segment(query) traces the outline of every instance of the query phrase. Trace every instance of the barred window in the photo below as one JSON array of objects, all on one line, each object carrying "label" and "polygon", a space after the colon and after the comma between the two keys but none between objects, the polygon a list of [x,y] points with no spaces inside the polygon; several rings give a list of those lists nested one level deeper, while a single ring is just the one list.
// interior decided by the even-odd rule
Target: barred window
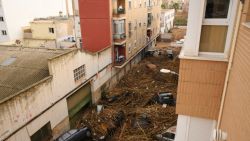
[{"label": "barred window", "polygon": [[85,69],[85,65],[83,65],[79,67],[73,71],[74,73],[74,80],[76,81],[80,80],[80,79],[85,77],[85,72],[86,74]]}]

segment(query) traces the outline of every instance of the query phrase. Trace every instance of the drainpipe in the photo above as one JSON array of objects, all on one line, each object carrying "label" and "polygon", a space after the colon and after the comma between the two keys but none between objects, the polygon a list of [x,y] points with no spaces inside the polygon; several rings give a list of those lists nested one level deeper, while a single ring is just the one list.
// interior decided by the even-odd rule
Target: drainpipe
[{"label": "drainpipe", "polygon": [[68,0],[65,0],[66,6],[66,16],[69,17],[69,11]]},{"label": "drainpipe", "polygon": [[238,32],[240,24],[241,17],[243,5],[242,2],[240,2],[237,14],[237,16],[235,30],[236,31],[233,37],[232,44],[232,49],[231,49],[229,61],[227,71],[225,80],[225,84],[223,90],[222,98],[220,108],[219,114],[218,121],[215,133],[214,134],[214,140],[217,141],[225,140],[225,139],[227,135],[221,131],[220,127],[221,125],[222,118],[224,107],[225,101],[228,85],[229,77],[231,72],[232,64],[234,56],[236,45],[236,41],[238,34]]}]

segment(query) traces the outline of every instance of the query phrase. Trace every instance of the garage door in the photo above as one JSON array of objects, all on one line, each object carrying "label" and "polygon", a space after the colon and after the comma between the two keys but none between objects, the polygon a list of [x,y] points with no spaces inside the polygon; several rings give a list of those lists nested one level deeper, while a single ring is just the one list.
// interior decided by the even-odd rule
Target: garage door
[{"label": "garage door", "polygon": [[91,86],[89,83],[81,88],[68,98],[67,99],[68,110],[69,116],[71,127],[74,127],[76,122],[80,119],[83,112],[83,109],[88,106],[91,102]]}]

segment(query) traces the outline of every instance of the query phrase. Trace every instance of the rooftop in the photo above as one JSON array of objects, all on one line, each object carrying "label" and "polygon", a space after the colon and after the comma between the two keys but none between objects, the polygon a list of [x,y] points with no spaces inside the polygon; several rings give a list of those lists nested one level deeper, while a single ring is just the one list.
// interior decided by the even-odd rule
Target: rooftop
[{"label": "rooftop", "polygon": [[70,51],[68,50],[37,48],[14,47],[12,47],[0,46],[0,103],[14,96],[24,89],[26,89],[40,81],[50,76],[49,72],[48,63],[48,59],[51,59],[57,56],[62,55]]}]

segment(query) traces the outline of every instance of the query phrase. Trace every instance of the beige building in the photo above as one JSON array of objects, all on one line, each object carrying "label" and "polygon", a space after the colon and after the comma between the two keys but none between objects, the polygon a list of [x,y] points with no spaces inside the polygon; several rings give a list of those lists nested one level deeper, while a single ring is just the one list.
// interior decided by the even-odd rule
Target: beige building
[{"label": "beige building", "polygon": [[73,18],[59,17],[52,17],[50,18],[45,18],[35,19],[34,21],[30,22],[30,26],[28,27],[24,27],[23,30],[23,46],[28,47],[36,47],[57,48],[65,48],[74,47],[75,45],[74,24]]},{"label": "beige building", "polygon": [[177,130],[175,141],[248,141],[250,132],[249,115],[250,111],[249,102],[249,56],[247,52],[249,52],[249,44],[250,26],[249,22],[250,4],[249,0],[241,1],[229,0],[213,0],[209,1],[203,0],[190,0],[189,7],[190,5],[187,30],[187,34],[184,47],[180,55],[180,65],[179,80],[177,96],[177,106],[176,111],[178,115]]},{"label": "beige building", "polygon": [[113,22],[113,30],[114,48],[113,55],[114,53],[114,58],[115,65],[119,68],[123,67],[127,63],[136,55],[140,52],[147,47],[147,48],[154,47],[156,42],[156,38],[159,36],[160,29],[160,25],[161,7],[160,9],[161,1],[159,0],[112,0]]}]

